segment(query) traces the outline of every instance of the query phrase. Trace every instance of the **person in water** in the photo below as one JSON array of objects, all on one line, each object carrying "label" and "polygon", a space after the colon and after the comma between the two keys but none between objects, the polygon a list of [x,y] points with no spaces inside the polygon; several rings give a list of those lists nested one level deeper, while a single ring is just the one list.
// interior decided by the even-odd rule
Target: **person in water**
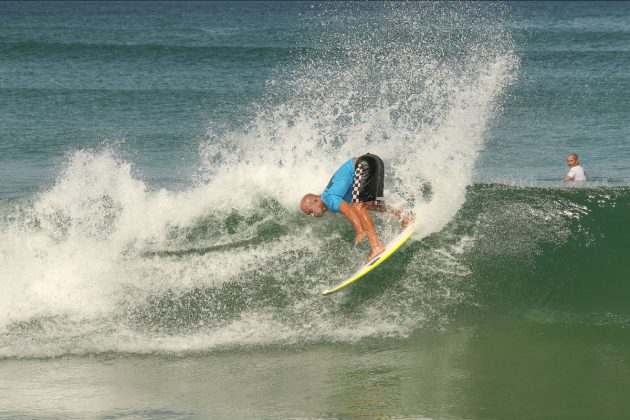
[{"label": "person in water", "polygon": [[587,176],[585,171],[580,165],[578,157],[576,153],[570,153],[567,157],[567,164],[570,168],[568,174],[564,177],[564,181],[587,181]]},{"label": "person in water", "polygon": [[351,158],[342,165],[333,175],[324,191],[319,195],[307,193],[301,200],[300,207],[305,214],[315,217],[320,217],[328,210],[334,213],[340,212],[348,219],[355,231],[355,246],[367,238],[371,249],[366,261],[369,262],[381,254],[385,249],[377,234],[373,220],[368,211],[372,210],[392,214],[400,220],[402,229],[413,222],[413,217],[385,204],[383,195],[384,173],[384,163],[378,156],[368,153],[357,158]]}]

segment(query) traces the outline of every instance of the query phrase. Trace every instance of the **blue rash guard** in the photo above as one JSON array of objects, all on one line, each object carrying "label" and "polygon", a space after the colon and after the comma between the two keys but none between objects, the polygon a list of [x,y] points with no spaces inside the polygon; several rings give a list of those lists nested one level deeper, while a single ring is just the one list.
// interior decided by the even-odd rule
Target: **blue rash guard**
[{"label": "blue rash guard", "polygon": [[341,202],[346,201],[349,205],[352,200],[352,187],[355,170],[353,157],[346,162],[335,172],[326,188],[321,194],[321,198],[326,207],[333,212],[339,212]]}]

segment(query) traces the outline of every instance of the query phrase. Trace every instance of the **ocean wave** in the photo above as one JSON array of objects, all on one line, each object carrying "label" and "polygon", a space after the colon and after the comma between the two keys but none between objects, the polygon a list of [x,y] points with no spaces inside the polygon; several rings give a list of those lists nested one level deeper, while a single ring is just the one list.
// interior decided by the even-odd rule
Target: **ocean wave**
[{"label": "ocean wave", "polygon": [[[22,357],[99,352],[209,351],[229,346],[288,345],[329,341],[350,342],[368,337],[406,336],[419,329],[446,325],[450,318],[482,299],[476,293],[476,249],[484,249],[479,232],[468,229],[473,218],[459,216],[478,200],[469,198],[476,160],[484,146],[489,126],[501,111],[501,95],[516,78],[520,60],[509,31],[500,22],[500,13],[476,4],[382,4],[367,5],[367,19],[336,13],[335,8],[356,6],[335,4],[321,16],[309,41],[322,47],[315,53],[307,52],[269,77],[263,99],[250,107],[251,119],[237,128],[211,126],[199,145],[199,166],[195,181],[182,190],[153,189],[133,172],[133,164],[109,148],[71,151],[52,188],[4,210],[0,234],[0,357]],[[391,258],[387,265],[359,284],[329,299],[320,293],[351,274],[369,250],[353,246],[351,226],[338,216],[316,221],[299,213],[296,205],[304,192],[321,192],[333,171],[347,158],[368,152],[380,155],[386,163],[386,195],[390,204],[417,215],[417,233],[409,245]],[[398,223],[385,217],[376,218],[384,241],[398,233]],[[512,248],[514,256],[530,248],[521,236],[520,248]],[[561,221],[553,225],[560,235],[566,230]]]},{"label": "ocean wave", "polygon": [[[545,317],[545,322],[628,323],[624,255],[630,187],[571,188],[522,188],[488,184],[469,187],[465,204],[443,230],[411,243],[366,279],[332,298],[321,296],[321,291],[351,273],[364,252],[353,248],[351,231],[340,219],[331,217],[316,228],[306,225],[305,218],[273,201],[261,202],[251,210],[202,215],[185,226],[169,225],[163,241],[128,247],[103,269],[106,253],[87,252],[84,272],[71,259],[52,263],[51,256],[64,240],[61,236],[30,257],[31,268],[47,260],[46,268],[33,271],[42,275],[25,285],[4,259],[4,275],[14,275],[4,294],[0,340],[0,355],[14,357],[103,352],[205,351],[237,346],[302,344],[311,342],[356,340],[368,336],[402,336],[421,328],[441,328],[449,319],[502,316],[513,313]],[[396,227],[387,219],[377,221],[383,237],[395,234]],[[3,245],[3,256],[19,257],[19,243],[13,242],[13,248]],[[57,231],[62,237],[71,231],[65,228]],[[78,256],[78,248],[66,256]]]}]

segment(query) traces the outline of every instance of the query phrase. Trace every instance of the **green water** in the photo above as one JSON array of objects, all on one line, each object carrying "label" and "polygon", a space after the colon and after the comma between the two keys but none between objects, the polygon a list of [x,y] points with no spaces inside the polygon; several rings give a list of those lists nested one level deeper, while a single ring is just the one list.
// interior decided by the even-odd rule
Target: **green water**
[{"label": "green water", "polygon": [[535,313],[520,319],[486,321],[477,326],[451,325],[448,330],[414,334],[406,338],[335,345],[294,347],[289,349],[243,349],[233,352],[163,356],[104,355],[89,357],[0,361],[1,390],[0,413],[10,417],[44,413],[44,417],[109,418],[427,418],[444,419],[622,419],[628,415],[630,403],[622,391],[630,386],[630,341],[626,326],[594,324],[584,325],[547,323]]}]

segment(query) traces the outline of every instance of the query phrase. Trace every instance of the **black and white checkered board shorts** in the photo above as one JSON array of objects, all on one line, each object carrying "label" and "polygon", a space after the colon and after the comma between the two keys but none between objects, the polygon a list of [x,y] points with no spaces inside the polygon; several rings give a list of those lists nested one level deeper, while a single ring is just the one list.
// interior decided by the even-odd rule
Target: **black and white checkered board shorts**
[{"label": "black and white checkered board shorts", "polygon": [[359,157],[356,162],[352,190],[352,203],[358,203],[380,201],[384,200],[383,194],[384,174],[384,165],[382,161],[378,156],[369,153]]}]

